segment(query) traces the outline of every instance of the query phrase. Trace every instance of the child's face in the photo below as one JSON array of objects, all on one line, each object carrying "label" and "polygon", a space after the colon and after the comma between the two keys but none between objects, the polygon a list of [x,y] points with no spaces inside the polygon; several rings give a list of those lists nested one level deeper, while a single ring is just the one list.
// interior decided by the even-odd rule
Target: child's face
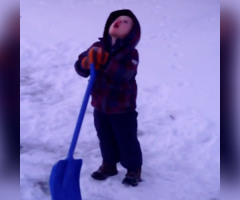
[{"label": "child's face", "polygon": [[110,36],[114,37],[118,39],[122,39],[126,37],[129,33],[131,30],[133,25],[133,21],[130,17],[126,16],[119,16],[111,25],[109,29],[109,32]]}]

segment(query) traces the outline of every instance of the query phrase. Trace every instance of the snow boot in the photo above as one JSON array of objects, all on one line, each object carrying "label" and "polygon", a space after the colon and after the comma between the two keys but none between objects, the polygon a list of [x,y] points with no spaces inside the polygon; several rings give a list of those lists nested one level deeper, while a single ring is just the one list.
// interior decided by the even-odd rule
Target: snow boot
[{"label": "snow boot", "polygon": [[108,178],[109,176],[113,176],[117,174],[118,173],[117,169],[116,164],[108,164],[104,162],[103,162],[101,166],[100,166],[98,170],[92,173],[91,177],[97,180],[104,180]]},{"label": "snow boot", "polygon": [[139,169],[135,171],[129,171],[129,169],[126,175],[122,182],[122,183],[126,185],[137,186],[139,182],[141,182],[142,181],[141,176],[141,169]]}]

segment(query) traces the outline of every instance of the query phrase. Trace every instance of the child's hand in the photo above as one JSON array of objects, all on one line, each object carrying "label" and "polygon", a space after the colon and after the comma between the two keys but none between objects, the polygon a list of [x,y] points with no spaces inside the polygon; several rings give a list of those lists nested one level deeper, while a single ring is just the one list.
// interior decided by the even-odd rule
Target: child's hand
[{"label": "child's hand", "polygon": [[90,69],[90,63],[92,63],[94,64],[96,69],[99,69],[100,67],[100,65],[104,65],[106,62],[108,58],[108,55],[110,55],[101,48],[97,47],[92,47],[89,51],[87,56],[83,58],[82,62],[81,63],[83,67],[83,68],[88,69]]}]

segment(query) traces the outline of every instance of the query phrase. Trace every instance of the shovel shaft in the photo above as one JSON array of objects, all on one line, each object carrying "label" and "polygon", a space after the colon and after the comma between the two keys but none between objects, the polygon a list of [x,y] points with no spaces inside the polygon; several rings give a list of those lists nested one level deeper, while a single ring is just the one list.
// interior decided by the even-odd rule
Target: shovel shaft
[{"label": "shovel shaft", "polygon": [[95,68],[94,64],[91,64],[90,67],[90,78],[88,84],[83,100],[80,112],[78,118],[77,122],[73,136],[71,144],[69,150],[68,154],[67,159],[73,159],[74,150],[75,150],[78,138],[82,124],[86,110],[89,98],[90,97],[94,82],[95,78]]}]

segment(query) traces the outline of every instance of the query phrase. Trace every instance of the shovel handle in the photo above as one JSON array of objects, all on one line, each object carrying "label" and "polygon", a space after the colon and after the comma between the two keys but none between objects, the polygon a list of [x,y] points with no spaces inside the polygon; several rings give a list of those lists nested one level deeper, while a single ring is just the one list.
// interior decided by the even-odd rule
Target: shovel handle
[{"label": "shovel handle", "polygon": [[95,78],[96,74],[95,73],[95,68],[94,64],[91,63],[90,66],[90,78],[88,84],[83,100],[82,104],[78,118],[77,122],[73,136],[71,144],[69,150],[68,154],[67,159],[73,159],[73,155],[75,150],[78,138],[82,124],[85,114],[89,98],[91,94]]}]

